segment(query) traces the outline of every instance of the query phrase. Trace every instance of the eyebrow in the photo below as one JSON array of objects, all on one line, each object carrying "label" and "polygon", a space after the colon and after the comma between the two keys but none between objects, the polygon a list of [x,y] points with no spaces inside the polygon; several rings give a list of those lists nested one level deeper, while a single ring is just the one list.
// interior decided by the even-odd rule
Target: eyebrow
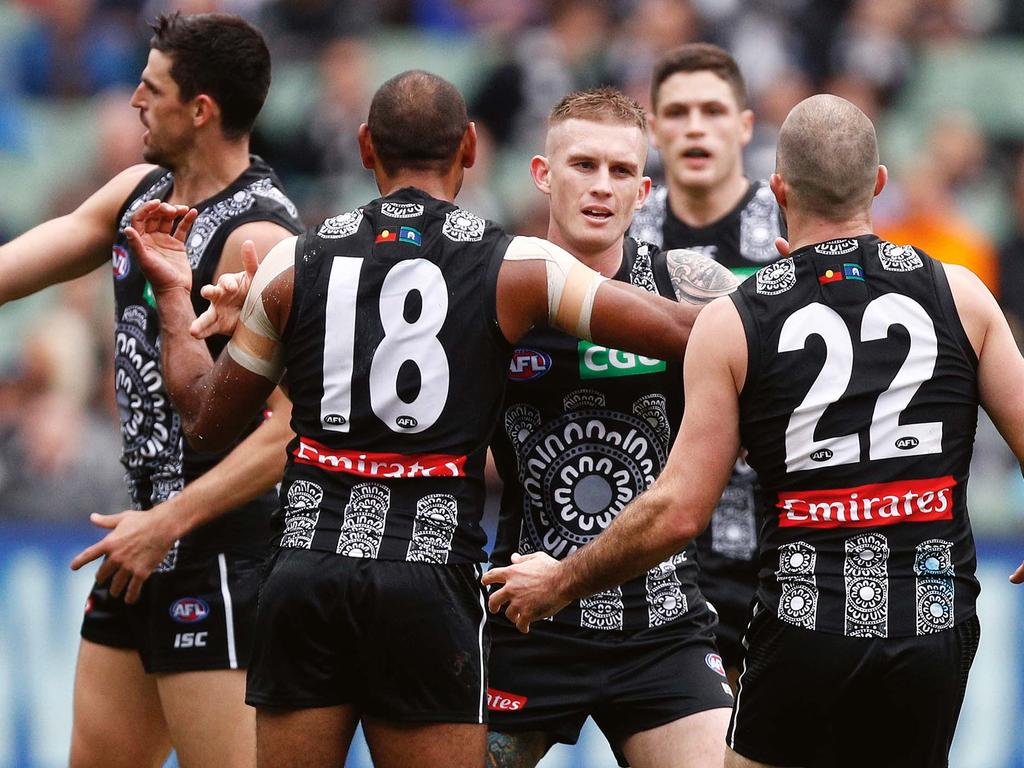
[{"label": "eyebrow", "polygon": [[[595,162],[601,162],[594,153],[578,152],[567,156],[566,162],[570,164],[577,161],[585,160]],[[639,164],[635,162],[613,158],[608,160],[608,164],[612,166],[623,166],[635,171],[639,169]]]}]

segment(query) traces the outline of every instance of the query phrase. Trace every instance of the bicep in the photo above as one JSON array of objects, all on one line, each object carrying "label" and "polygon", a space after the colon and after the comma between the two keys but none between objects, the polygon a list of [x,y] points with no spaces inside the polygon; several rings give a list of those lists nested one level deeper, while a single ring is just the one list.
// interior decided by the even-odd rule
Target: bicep
[{"label": "bicep", "polygon": [[286,239],[294,237],[294,233],[280,225],[269,221],[254,221],[243,225],[232,231],[225,242],[217,268],[213,278],[214,283],[223,275],[243,271],[242,246],[248,239],[255,244],[257,258],[261,263],[274,247]]},{"label": "bicep", "polygon": [[978,363],[978,379],[980,402],[1020,462],[1024,460],[1024,389],[1020,386],[1024,378],[1024,361],[1013,337],[1007,322],[997,308],[985,336]]}]

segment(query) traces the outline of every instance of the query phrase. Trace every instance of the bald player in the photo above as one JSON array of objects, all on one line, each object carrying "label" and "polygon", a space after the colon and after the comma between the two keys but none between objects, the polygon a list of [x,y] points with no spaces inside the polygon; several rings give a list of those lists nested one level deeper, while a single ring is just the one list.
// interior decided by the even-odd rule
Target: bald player
[{"label": "bald player", "polygon": [[590,545],[558,564],[540,553],[487,574],[484,581],[506,585],[490,597],[492,610],[504,605],[521,630],[570,601],[630,578],[676,550],[704,528],[742,442],[764,485],[757,612],[745,636],[749,647],[727,740],[727,766],[945,766],[979,634],[975,553],[966,506],[967,480],[979,404],[984,407],[1017,456],[1024,460],[1024,363],[995,299],[976,276],[962,267],[942,264],[912,246],[885,242],[872,233],[871,202],[887,182],[872,124],[855,106],[834,96],[818,95],[797,104],[782,127],[771,187],[788,221],[792,256],[761,270],[730,297],[714,301],[695,323],[685,362],[687,411],[667,467],[655,484]]},{"label": "bald player", "polygon": [[374,172],[382,197],[280,243],[257,271],[227,351],[214,364],[204,346],[188,333],[195,316],[186,289],[191,278],[183,254],[192,212],[176,225],[177,208],[154,202],[139,208],[127,233],[155,291],[169,388],[192,444],[214,449],[240,429],[287,371],[294,432],[281,491],[285,530],[260,592],[257,640],[247,686],[247,701],[257,709],[257,751],[259,766],[325,768],[343,764],[355,726],[361,721],[376,766],[479,766],[485,758],[487,636],[479,563],[483,560],[483,474],[487,444],[499,414],[512,345],[534,325],[550,325],[578,337],[660,358],[680,358],[699,305],[677,303],[621,282],[608,280],[547,241],[513,237],[452,203],[476,151],[476,135],[457,89],[434,75],[416,70],[393,77],[376,92],[358,138],[363,164]]}]

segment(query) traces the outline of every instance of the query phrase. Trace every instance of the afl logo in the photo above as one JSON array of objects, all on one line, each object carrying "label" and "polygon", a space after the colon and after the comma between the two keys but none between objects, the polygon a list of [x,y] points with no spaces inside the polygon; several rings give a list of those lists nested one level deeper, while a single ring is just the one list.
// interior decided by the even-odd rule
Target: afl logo
[{"label": "afl logo", "polygon": [[398,416],[395,422],[398,427],[406,429],[410,429],[418,426],[418,422],[413,416]]},{"label": "afl logo", "polygon": [[918,447],[920,441],[916,437],[910,436],[898,438],[895,442],[895,448],[902,450],[910,450]]},{"label": "afl logo", "polygon": [[811,453],[809,458],[813,461],[818,462],[823,462],[832,458],[834,454],[832,450],[826,448],[822,448]]},{"label": "afl logo", "polygon": [[346,424],[347,420],[342,414],[328,414],[323,417],[323,423],[329,425],[336,425],[338,426]]},{"label": "afl logo", "polygon": [[544,375],[551,369],[552,361],[550,356],[542,351],[523,348],[517,348],[512,355],[509,368],[508,379],[515,381],[528,381]]},{"label": "afl logo", "polygon": [[199,598],[186,597],[178,600],[173,603],[170,608],[170,613],[171,617],[175,622],[182,623],[195,623],[204,620],[209,614],[210,610],[208,604]]},{"label": "afl logo", "polygon": [[112,255],[112,268],[115,279],[120,280],[124,279],[128,274],[130,270],[130,260],[128,252],[124,246],[118,245],[114,245]]}]

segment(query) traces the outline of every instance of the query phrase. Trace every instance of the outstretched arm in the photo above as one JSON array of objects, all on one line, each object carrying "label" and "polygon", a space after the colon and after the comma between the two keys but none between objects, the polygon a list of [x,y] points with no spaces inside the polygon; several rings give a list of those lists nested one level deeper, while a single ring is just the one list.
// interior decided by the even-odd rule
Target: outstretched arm
[{"label": "outstretched arm", "polygon": [[687,406],[681,427],[664,470],[652,486],[618,516],[604,533],[560,563],[541,553],[513,557],[513,566],[489,570],[483,577],[484,584],[505,584],[490,597],[489,608],[495,613],[507,604],[506,614],[524,633],[531,622],[552,614],[574,599],[616,586],[642,573],[673,554],[703,530],[729,478],[739,447],[739,391],[746,369],[746,347],[739,316],[730,300],[713,303],[697,320],[684,365]]},{"label": "outstretched arm", "polygon": [[669,300],[623,282],[607,280],[550,242],[536,238],[516,237],[510,245],[499,274],[497,308],[499,323],[506,338],[514,342],[535,325],[549,324],[566,332],[607,346],[665,359],[682,360],[694,320],[707,302],[734,289],[735,282],[725,269],[711,260],[689,251],[674,251],[669,265],[678,301]]},{"label": "outstretched arm", "polygon": [[80,277],[111,259],[111,247],[117,228],[117,212],[136,185],[154,166],[138,165],[121,172],[87,199],[72,213],[42,223],[8,243],[0,247],[0,305],[36,292],[50,285]]}]

